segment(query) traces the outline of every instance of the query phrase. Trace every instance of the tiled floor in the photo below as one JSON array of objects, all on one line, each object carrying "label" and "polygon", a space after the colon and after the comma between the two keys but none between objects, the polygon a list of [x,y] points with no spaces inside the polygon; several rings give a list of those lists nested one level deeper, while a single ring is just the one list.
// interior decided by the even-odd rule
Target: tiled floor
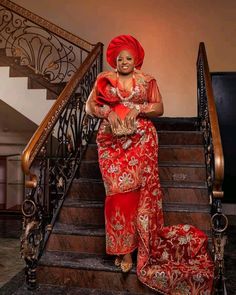
[{"label": "tiled floor", "polygon": [[[21,216],[17,215],[5,215],[1,214],[0,217],[0,288],[20,271],[24,268],[24,262],[20,256],[20,243],[21,221]],[[1,295],[1,289],[0,292]]]},{"label": "tiled floor", "polygon": [[[24,283],[24,273],[23,269],[24,265],[24,261],[20,257],[20,242],[19,235],[20,237],[21,219],[13,219],[10,221],[0,217],[0,295],[27,295],[40,294],[46,295],[48,294],[53,295],[60,294],[67,295],[71,294],[86,295],[92,294],[95,295],[111,295],[122,294],[120,293],[103,292],[99,291],[73,288],[56,287],[49,286],[42,286],[35,292],[28,291]],[[225,249],[225,261],[226,277],[227,295],[236,295],[236,217],[234,217],[229,219],[228,238],[228,242]],[[127,293],[122,292],[123,295]]]},{"label": "tiled floor", "polygon": [[5,238],[0,238],[0,288],[15,275],[24,268],[24,261],[21,259],[20,254],[20,243],[19,239]]}]

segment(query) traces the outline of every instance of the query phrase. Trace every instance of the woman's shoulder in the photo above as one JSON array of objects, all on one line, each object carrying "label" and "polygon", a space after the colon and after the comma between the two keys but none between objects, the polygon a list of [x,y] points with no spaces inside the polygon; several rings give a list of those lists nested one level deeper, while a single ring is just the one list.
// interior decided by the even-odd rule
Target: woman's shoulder
[{"label": "woman's shoulder", "polygon": [[153,80],[156,80],[153,76],[147,73],[142,72],[140,71],[136,71],[136,76],[139,80],[143,80],[145,82],[149,82]]},{"label": "woman's shoulder", "polygon": [[104,78],[109,78],[114,79],[116,77],[116,73],[113,71],[104,71],[102,72],[97,75],[97,79],[103,78],[106,77]]}]

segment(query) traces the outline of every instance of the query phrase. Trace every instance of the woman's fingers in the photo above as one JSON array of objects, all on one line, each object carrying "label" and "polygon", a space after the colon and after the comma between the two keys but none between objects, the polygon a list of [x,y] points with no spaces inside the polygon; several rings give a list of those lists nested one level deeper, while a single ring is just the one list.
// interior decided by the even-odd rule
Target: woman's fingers
[{"label": "woman's fingers", "polygon": [[119,117],[115,112],[111,112],[108,117],[108,120],[111,126],[112,132],[115,133],[122,123],[120,118]]},{"label": "woman's fingers", "polygon": [[127,128],[131,128],[134,129],[135,127],[136,122],[137,112],[136,110],[132,109],[127,115],[125,119],[125,124]]}]

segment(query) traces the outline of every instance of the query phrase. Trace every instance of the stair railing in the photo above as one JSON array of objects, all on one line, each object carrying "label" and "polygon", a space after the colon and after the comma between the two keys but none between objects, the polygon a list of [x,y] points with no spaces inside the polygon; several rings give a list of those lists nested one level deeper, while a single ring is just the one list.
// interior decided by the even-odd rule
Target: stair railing
[{"label": "stair railing", "polygon": [[93,49],[94,45],[82,39],[44,19],[24,8],[8,0],[0,0],[0,17],[1,21],[0,26],[0,48],[4,48],[7,56],[12,56],[20,58],[20,64],[27,66],[33,70],[35,74],[41,75],[50,82],[57,83],[67,82],[86,58],[89,52]]},{"label": "stair railing", "polygon": [[23,219],[23,231],[21,239],[21,253],[26,262],[26,279],[29,289],[34,289],[36,285],[36,269],[47,240],[72,181],[77,175],[82,156],[93,133],[98,121],[92,118],[88,119],[85,112],[85,103],[91,91],[98,73],[102,71],[103,55],[103,46],[100,42],[94,45],[68,32],[8,0],[0,0],[0,47],[6,49],[6,55],[20,57],[20,64],[33,69],[35,73],[45,78],[52,83],[65,83],[65,87],[32,137],[22,154],[22,168],[25,175],[25,198],[22,205]]},{"label": "stair railing", "polygon": [[61,206],[73,180],[77,175],[82,156],[92,135],[97,123],[96,119],[88,119],[85,112],[85,103],[91,91],[97,75],[102,69],[102,44],[98,43],[69,81],[33,136],[23,152],[22,157],[22,166],[26,179],[26,195],[22,206],[22,210],[24,218],[23,223],[23,232],[21,240],[21,253],[26,262],[26,278],[29,289],[34,289],[36,286],[36,269],[40,258]]},{"label": "stair railing", "polygon": [[207,183],[211,204],[212,202],[212,220],[211,218],[213,237],[213,254],[216,268],[215,269],[215,294],[226,294],[224,271],[224,248],[226,241],[225,231],[228,225],[227,217],[222,212],[222,206],[221,201],[224,195],[222,188],[224,177],[224,158],[219,125],[216,107],[214,99],[212,84],[211,79],[205,46],[202,41],[199,46],[199,49],[197,61],[197,80],[198,102],[198,116],[201,130],[203,131],[205,147],[205,155],[207,167]]}]

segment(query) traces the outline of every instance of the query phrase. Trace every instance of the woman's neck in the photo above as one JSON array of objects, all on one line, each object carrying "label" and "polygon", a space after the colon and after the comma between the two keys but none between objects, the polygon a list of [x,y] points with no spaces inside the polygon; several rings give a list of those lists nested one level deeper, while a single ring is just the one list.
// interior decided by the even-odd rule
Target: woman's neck
[{"label": "woman's neck", "polygon": [[133,78],[134,74],[134,71],[131,72],[126,74],[118,72],[117,71],[117,75],[120,80],[124,80],[128,79]]},{"label": "woman's neck", "polygon": [[117,74],[116,82],[117,88],[119,88],[126,91],[133,92],[136,82],[135,84],[135,79],[134,72],[130,73],[126,75],[120,75],[118,71]]}]

